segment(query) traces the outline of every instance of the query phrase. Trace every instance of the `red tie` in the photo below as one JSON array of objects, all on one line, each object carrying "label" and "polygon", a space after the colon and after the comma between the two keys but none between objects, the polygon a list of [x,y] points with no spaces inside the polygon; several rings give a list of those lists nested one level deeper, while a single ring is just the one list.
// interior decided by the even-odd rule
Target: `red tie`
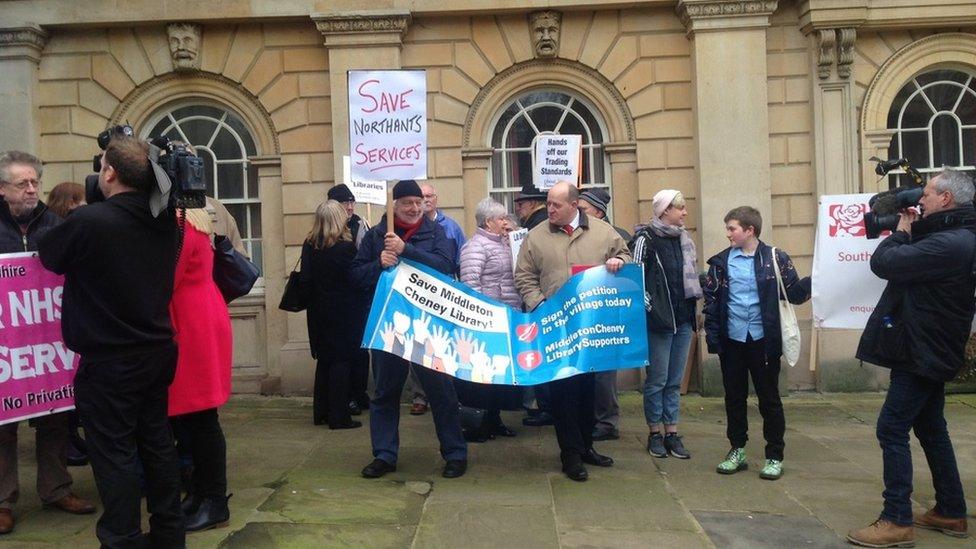
[{"label": "red tie", "polygon": [[563,229],[566,234],[571,236],[573,232],[573,228],[572,225],[567,225],[563,226]]}]

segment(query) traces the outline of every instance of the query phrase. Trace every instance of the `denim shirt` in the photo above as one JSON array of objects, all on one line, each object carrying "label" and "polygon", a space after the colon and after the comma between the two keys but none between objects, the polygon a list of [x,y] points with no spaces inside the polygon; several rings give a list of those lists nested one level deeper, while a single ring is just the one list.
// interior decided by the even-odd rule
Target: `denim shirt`
[{"label": "denim shirt", "polygon": [[740,248],[733,248],[728,255],[728,338],[742,343],[747,340],[747,334],[752,336],[752,340],[760,340],[764,335],[755,270],[754,255],[746,256]]}]

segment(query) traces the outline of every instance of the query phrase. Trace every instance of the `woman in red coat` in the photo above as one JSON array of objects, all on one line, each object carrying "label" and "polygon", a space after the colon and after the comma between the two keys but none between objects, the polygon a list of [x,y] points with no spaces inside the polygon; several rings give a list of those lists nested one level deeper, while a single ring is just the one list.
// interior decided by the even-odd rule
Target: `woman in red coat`
[{"label": "woman in red coat", "polygon": [[175,376],[169,390],[169,416],[187,435],[194,465],[191,491],[183,502],[186,530],[190,532],[226,525],[229,518],[226,472],[226,442],[218,420],[217,408],[228,400],[231,388],[232,334],[228,308],[213,279],[214,252],[212,245],[212,224],[208,213],[202,209],[187,210],[182,249],[177,264],[170,313],[179,355]]}]

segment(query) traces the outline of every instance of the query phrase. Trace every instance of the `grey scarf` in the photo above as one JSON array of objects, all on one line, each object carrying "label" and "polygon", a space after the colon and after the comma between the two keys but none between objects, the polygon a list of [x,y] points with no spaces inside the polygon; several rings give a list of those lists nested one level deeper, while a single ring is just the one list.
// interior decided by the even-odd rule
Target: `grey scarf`
[{"label": "grey scarf", "polygon": [[652,218],[649,228],[654,234],[660,237],[680,237],[680,243],[683,261],[683,283],[685,298],[691,298],[700,299],[703,295],[696,264],[697,256],[695,245],[687,231],[681,226],[664,224],[659,218]]}]

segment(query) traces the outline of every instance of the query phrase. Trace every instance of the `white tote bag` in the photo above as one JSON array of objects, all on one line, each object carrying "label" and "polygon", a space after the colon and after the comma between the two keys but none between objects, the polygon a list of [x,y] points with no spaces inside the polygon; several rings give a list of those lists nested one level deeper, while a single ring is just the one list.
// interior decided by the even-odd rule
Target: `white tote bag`
[{"label": "white tote bag", "polygon": [[773,262],[778,288],[778,296],[783,296],[778,299],[780,318],[780,326],[782,345],[782,355],[786,360],[790,367],[795,366],[799,359],[801,348],[801,336],[795,312],[793,306],[786,298],[786,292],[776,254],[776,248],[773,248]]}]

